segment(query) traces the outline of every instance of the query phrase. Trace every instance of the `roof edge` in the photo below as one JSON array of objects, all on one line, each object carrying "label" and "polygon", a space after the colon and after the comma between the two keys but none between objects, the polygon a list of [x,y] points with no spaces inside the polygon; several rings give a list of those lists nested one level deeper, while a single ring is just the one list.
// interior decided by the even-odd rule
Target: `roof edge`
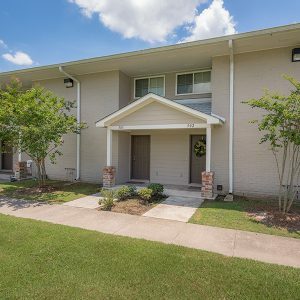
[{"label": "roof edge", "polygon": [[89,63],[112,60],[124,58],[150,54],[158,52],[180,49],[181,48],[187,48],[201,45],[212,44],[224,41],[230,40],[234,40],[252,37],[268,34],[276,33],[280,32],[300,29],[300,23],[296,23],[287,25],[279,26],[263,29],[230,35],[221,36],[207,39],[200,40],[172,45],[151,48],[134,51],[115,54],[85,59],[70,61],[61,63],[57,63],[43,66],[28,68],[4,72],[0,72],[0,76],[19,74],[30,72],[39,71],[55,68],[60,66],[65,67],[72,66],[80,64]]}]

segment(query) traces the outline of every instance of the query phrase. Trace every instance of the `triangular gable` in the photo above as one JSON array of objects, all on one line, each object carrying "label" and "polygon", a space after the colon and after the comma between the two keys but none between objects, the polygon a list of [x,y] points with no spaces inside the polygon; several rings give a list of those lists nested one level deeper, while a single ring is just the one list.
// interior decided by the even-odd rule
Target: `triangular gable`
[{"label": "triangular gable", "polygon": [[[190,121],[194,121],[196,118],[200,123],[215,124],[222,124],[221,120],[215,117],[193,109],[165,98],[159,96],[151,93],[131,103],[123,108],[100,120],[96,124],[97,127],[105,127],[110,126],[115,123],[119,125],[119,121],[151,104],[154,109],[155,103],[165,106],[183,114],[191,118]],[[187,117],[186,121],[190,120]]]}]

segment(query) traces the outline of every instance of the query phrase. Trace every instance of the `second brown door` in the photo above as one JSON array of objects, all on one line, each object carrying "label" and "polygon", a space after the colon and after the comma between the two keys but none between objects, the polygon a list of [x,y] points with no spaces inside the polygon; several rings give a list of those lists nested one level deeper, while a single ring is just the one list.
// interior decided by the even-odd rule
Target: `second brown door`
[{"label": "second brown door", "polygon": [[135,136],[131,136],[131,179],[144,180],[149,180],[150,178],[150,136],[148,135],[133,135]]},{"label": "second brown door", "polygon": [[206,155],[204,154],[200,155],[197,150],[197,146],[199,146],[199,142],[201,144],[206,144],[206,136],[204,135],[193,135],[191,136],[190,157],[190,183],[202,184],[202,179],[201,174],[206,168]]},{"label": "second brown door", "polygon": [[13,151],[12,147],[9,146],[4,143],[6,142],[2,142],[2,148],[3,152],[1,154],[1,164],[0,169],[5,170],[12,170],[13,168]]}]

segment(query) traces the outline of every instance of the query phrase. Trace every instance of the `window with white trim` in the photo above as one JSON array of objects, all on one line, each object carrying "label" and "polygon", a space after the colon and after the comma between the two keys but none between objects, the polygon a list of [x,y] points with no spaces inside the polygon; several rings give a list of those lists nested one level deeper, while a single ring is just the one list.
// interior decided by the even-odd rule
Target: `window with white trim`
[{"label": "window with white trim", "polygon": [[134,97],[137,98],[142,97],[148,94],[149,93],[153,93],[160,96],[164,96],[165,92],[165,80],[164,76],[156,76],[158,77],[139,78],[135,79],[135,92]]},{"label": "window with white trim", "polygon": [[177,95],[188,94],[196,94],[211,93],[211,71],[209,70],[207,71],[199,71],[190,73],[178,74],[177,75],[177,80],[176,93]]}]

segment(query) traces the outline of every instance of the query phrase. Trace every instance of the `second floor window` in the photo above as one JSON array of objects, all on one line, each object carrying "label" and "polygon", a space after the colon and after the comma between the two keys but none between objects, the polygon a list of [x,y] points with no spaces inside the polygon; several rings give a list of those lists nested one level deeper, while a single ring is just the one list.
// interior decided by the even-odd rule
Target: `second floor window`
[{"label": "second floor window", "polygon": [[165,83],[164,76],[160,76],[156,77],[152,77],[146,78],[135,79],[135,98],[143,97],[149,93],[153,93],[158,95],[160,96],[164,96],[165,92]]},{"label": "second floor window", "polygon": [[177,84],[176,91],[177,95],[186,94],[194,94],[211,93],[211,71],[200,71],[198,72],[189,73],[181,74],[177,74]]}]

